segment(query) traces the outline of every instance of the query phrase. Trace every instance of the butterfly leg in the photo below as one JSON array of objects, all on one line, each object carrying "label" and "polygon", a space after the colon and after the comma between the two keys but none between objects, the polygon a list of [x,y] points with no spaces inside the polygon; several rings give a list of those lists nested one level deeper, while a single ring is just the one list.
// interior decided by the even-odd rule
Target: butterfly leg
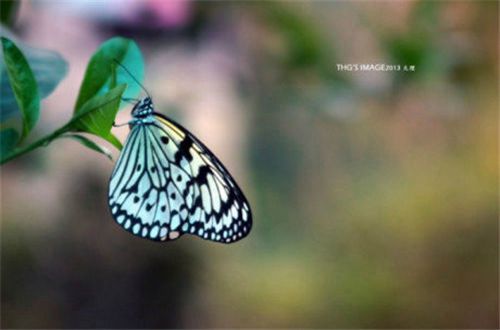
[{"label": "butterfly leg", "polygon": [[131,98],[122,97],[122,99],[121,97],[122,101],[127,102],[131,104],[135,104],[139,102],[140,101],[139,99]]},{"label": "butterfly leg", "polygon": [[124,126],[129,125],[128,121],[127,123],[120,124],[116,124],[114,120],[112,126],[115,127],[120,127]]}]

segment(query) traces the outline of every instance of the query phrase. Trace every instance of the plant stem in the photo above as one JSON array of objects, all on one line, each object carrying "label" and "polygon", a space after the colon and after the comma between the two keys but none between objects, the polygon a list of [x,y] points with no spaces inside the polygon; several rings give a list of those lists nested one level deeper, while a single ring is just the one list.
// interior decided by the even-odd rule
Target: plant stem
[{"label": "plant stem", "polygon": [[68,131],[68,125],[65,125],[48,135],[29,145],[25,147],[19,148],[16,149],[4,158],[0,159],[0,165],[1,165],[9,161],[33,150],[39,147],[46,146],[55,139],[61,135]]}]

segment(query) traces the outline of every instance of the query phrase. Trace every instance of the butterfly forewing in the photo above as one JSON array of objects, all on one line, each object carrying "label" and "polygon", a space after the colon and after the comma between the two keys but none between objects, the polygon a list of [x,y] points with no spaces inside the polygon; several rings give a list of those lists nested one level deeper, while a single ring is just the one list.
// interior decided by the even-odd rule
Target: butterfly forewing
[{"label": "butterfly forewing", "polygon": [[157,241],[173,240],[186,233],[193,234],[205,239],[226,243],[237,241],[248,234],[252,225],[252,219],[248,202],[231,176],[222,164],[209,150],[205,145],[180,125],[159,114],[151,114],[152,120],[133,126],[112,174],[109,187],[109,205],[116,222],[135,235]]}]

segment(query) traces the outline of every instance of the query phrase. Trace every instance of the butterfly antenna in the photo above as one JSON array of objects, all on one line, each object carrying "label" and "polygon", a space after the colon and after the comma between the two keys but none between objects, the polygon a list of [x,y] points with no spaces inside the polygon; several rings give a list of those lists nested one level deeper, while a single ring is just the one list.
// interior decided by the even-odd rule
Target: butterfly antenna
[{"label": "butterfly antenna", "polygon": [[126,67],[117,60],[115,59],[113,59],[113,61],[126,71],[135,82],[145,91],[148,97],[151,97],[147,90],[146,89],[135,77]]}]

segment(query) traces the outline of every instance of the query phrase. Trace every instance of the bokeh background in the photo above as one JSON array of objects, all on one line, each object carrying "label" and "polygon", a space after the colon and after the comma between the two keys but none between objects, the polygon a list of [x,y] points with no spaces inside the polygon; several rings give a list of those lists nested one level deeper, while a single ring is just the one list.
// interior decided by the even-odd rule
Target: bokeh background
[{"label": "bokeh background", "polygon": [[[181,122],[211,147],[233,173],[252,205],[254,216],[252,235],[239,243],[225,246],[186,236],[173,243],[159,244],[134,237],[116,226],[107,209],[107,183],[114,163],[70,140],[61,140],[1,167],[1,320],[3,328],[204,328],[209,327],[290,328],[498,328],[498,5],[497,1],[251,2],[116,1],[23,1],[11,28],[18,38],[31,46],[58,51],[68,62],[68,75],[43,104],[42,117],[34,137],[51,132],[69,119],[89,57],[104,40],[119,35],[135,39],[146,58],[146,84],[159,110]],[[415,72],[339,71],[336,64],[415,64]],[[116,122],[126,122],[130,115],[128,109],[121,112]],[[115,130],[122,141],[129,131],[126,127]]]}]

